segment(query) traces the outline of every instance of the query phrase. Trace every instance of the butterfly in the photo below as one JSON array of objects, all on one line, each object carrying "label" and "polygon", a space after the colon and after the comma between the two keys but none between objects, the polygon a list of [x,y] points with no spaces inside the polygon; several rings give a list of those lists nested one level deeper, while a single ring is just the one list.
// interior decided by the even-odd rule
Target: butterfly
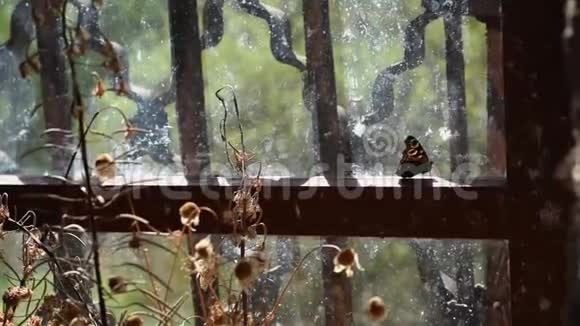
[{"label": "butterfly", "polygon": [[433,162],[429,160],[429,157],[418,140],[414,136],[408,135],[404,141],[405,145],[405,148],[402,153],[402,157],[398,168],[396,174],[404,178],[409,178],[419,174],[430,172]]}]

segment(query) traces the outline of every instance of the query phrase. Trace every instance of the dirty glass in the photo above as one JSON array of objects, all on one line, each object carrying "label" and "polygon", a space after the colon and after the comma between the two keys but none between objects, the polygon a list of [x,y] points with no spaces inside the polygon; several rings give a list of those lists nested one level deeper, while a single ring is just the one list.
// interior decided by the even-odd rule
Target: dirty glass
[{"label": "dirty glass", "polygon": [[[329,2],[330,18],[339,118],[352,153],[344,153],[353,175],[376,176],[394,175],[399,167],[406,135],[414,135],[423,146],[430,169],[421,171],[433,176],[469,182],[478,177],[504,177],[505,155],[503,127],[500,12],[498,2],[476,1],[408,1],[396,0],[354,1],[334,0]],[[304,21],[301,1],[230,1],[206,0],[197,2],[202,47],[203,81],[210,165],[202,174],[236,176],[230,163],[245,147],[250,169],[263,176],[310,177],[319,174],[315,111],[312,102],[306,100],[306,69]],[[86,115],[95,118],[87,135],[88,159],[92,169],[100,154],[109,154],[117,163],[117,174],[135,180],[154,177],[181,176],[183,172],[179,122],[176,114],[168,6],[166,1],[78,1],[68,1],[67,18],[69,48],[65,54],[74,56],[76,73]],[[75,155],[79,138],[73,115],[66,100],[55,109],[43,104],[43,94],[59,79],[48,75],[48,85],[43,86],[41,75],[48,73],[41,67],[35,25],[48,26],[49,19],[39,12],[33,13],[30,0],[0,0],[0,132],[3,140],[0,146],[0,173],[27,175],[55,174],[78,178],[81,174],[80,155]],[[228,136],[224,142],[222,127],[224,108],[214,93],[225,86],[223,93],[229,117],[224,126]],[[71,95],[72,86],[68,62],[61,70],[65,97]],[[239,107],[239,120],[233,107],[234,93]],[[240,142],[239,125],[243,126],[244,144]],[[62,40],[56,50],[65,48]]]},{"label": "dirty glass", "polygon": [[[460,322],[470,318],[469,325],[510,325],[507,242],[498,240],[455,240],[352,238],[339,240],[342,249],[351,248],[358,257],[360,269],[353,263],[350,279],[343,270],[335,274],[337,251],[328,239],[313,237],[268,237],[265,243],[266,263],[261,273],[254,274],[248,284],[240,282],[236,270],[240,262],[240,250],[231,237],[214,235],[206,244],[212,244],[206,253],[217,256],[216,279],[204,300],[218,295],[224,311],[233,310],[243,288],[246,292],[249,312],[254,320],[262,320],[267,313],[274,311],[277,325],[325,325],[326,314],[346,305],[346,318],[352,318],[356,325],[369,325],[373,321],[380,321],[384,324],[411,325],[433,325],[452,321]],[[148,325],[153,325],[173,307],[177,307],[170,319],[179,325],[195,324],[196,320],[210,314],[210,301],[194,304],[201,292],[191,289],[190,274],[195,265],[187,257],[187,248],[199,248],[177,234],[152,236],[139,232],[138,235],[101,233],[101,267],[106,293],[107,306],[113,320],[138,316]],[[22,300],[15,311],[16,321],[28,315],[43,316],[43,299],[62,289],[59,279],[47,274],[50,259],[44,254],[36,257],[33,266],[37,266],[27,279],[25,287],[34,288],[32,295]],[[65,250],[57,251],[64,269],[67,262],[76,263],[74,271],[67,274],[69,278],[83,284],[95,305],[97,296],[92,279],[90,263],[85,263],[89,252],[87,235],[69,229],[75,236],[66,237]],[[31,253],[35,247],[25,235],[11,231],[1,241],[0,287],[5,291],[22,277],[24,257],[22,244]],[[262,241],[261,237],[245,244],[245,257],[255,257]],[[345,291],[331,301],[325,299],[328,289],[345,281]],[[196,234],[193,239],[198,246],[205,236]],[[199,249],[193,249],[193,257],[199,258]],[[50,241],[46,241],[48,248],[56,248]],[[273,311],[274,302],[280,303]]]},{"label": "dirty glass", "polygon": [[349,118],[348,122],[357,169],[361,174],[374,175],[392,174],[397,168],[406,136],[411,135],[418,139],[433,164],[432,175],[459,180],[464,172],[471,178],[502,177],[505,171],[505,153],[503,134],[503,93],[501,51],[500,1],[402,1],[396,0],[356,1],[339,0],[331,2],[331,25],[339,106]]}]

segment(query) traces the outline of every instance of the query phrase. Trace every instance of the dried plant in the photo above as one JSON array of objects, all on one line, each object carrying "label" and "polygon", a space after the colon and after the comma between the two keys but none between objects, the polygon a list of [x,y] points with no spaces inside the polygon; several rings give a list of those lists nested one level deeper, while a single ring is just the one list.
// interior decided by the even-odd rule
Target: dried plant
[{"label": "dried plant", "polygon": [[[336,249],[335,272],[352,276],[353,265],[361,269],[356,252],[350,248],[342,249],[333,245],[322,245],[307,252],[292,271],[283,289],[266,312],[252,312],[247,297],[261,276],[275,271],[279,266],[272,267],[267,244],[267,227],[262,220],[263,211],[259,201],[262,190],[261,165],[255,176],[250,173],[249,166],[260,163],[256,155],[247,151],[237,98],[231,86],[220,89],[214,94],[222,104],[224,115],[219,127],[226,157],[232,169],[239,177],[239,184],[225,210],[218,212],[192,202],[186,202],[179,208],[179,216],[170,217],[180,221],[181,229],[170,233],[157,230],[144,218],[135,213],[130,195],[123,188],[113,195],[101,195],[98,187],[118,177],[120,160],[126,153],[116,157],[103,152],[90,165],[87,150],[87,134],[114,140],[115,134],[123,133],[123,142],[130,142],[135,135],[149,131],[134,127],[121,109],[109,106],[101,109],[87,119],[88,114],[80,88],[76,67],[90,49],[92,42],[99,42],[104,67],[115,77],[112,88],[107,88],[106,83],[96,72],[92,74],[96,83],[92,95],[99,99],[107,92],[130,97],[135,95],[124,76],[124,66],[116,45],[102,33],[94,35],[82,26],[70,26],[67,16],[67,0],[58,9],[62,22],[63,53],[68,63],[73,96],[69,110],[77,122],[79,143],[71,149],[72,154],[64,175],[52,177],[66,183],[76,183],[68,178],[74,162],[79,155],[84,176],[82,194],[73,198],[52,194],[27,194],[83,207],[84,215],[76,216],[66,213],[62,215],[62,223],[57,226],[38,226],[35,212],[29,211],[19,218],[11,216],[8,194],[2,194],[0,204],[0,235],[5,225],[22,233],[22,272],[18,271],[0,255],[0,259],[10,270],[18,284],[6,289],[2,297],[3,309],[0,314],[1,326],[16,325],[108,325],[141,326],[148,318],[162,325],[184,325],[198,319],[208,326],[226,325],[230,326],[271,325],[290,285],[308,257],[323,248]],[[97,220],[131,220],[130,234],[110,244],[114,252],[129,249],[139,262],[119,262],[112,268],[122,268],[131,272],[108,277],[106,291],[102,270],[100,238],[96,228]],[[195,294],[201,302],[202,309],[193,316],[183,316],[179,310],[187,299],[184,295],[171,302],[169,298],[180,262],[200,290]],[[183,245],[191,239],[206,217],[231,226],[231,232],[225,240],[217,241],[211,236],[200,237],[183,256]],[[125,128],[107,135],[92,128],[97,117],[106,110],[120,113]],[[169,276],[165,278],[155,273],[149,248],[156,248],[171,256]],[[232,90],[234,115],[239,139],[236,143],[228,137],[227,124],[230,109],[222,94],[226,88]],[[26,78],[40,71],[39,54],[29,54],[20,65],[21,77]],[[113,306],[116,297],[136,292],[142,300],[123,306]],[[229,240],[238,248],[237,258],[225,259],[221,254]],[[109,209],[125,199],[131,208],[130,212],[116,212],[112,217]],[[58,134],[73,137],[73,131],[54,128],[43,131],[43,135]],[[169,246],[149,238],[149,233],[172,240]],[[37,26],[42,26],[46,18],[39,11],[33,14]],[[221,274],[220,268],[233,262],[230,278]],[[24,157],[36,151],[62,146],[50,144],[25,152]],[[93,1],[88,9],[98,13],[102,5],[101,1]],[[380,319],[377,300],[368,311]],[[147,282],[139,282],[131,277],[135,272],[145,276]],[[15,317],[17,309],[24,309],[24,315],[18,322]],[[97,290],[96,303],[90,291],[95,286]],[[79,247],[80,251],[69,253],[67,247]],[[87,230],[75,223],[89,225]],[[55,293],[46,293],[51,285]],[[76,1],[71,0],[71,5],[80,6]],[[116,314],[113,307],[122,312]]]}]

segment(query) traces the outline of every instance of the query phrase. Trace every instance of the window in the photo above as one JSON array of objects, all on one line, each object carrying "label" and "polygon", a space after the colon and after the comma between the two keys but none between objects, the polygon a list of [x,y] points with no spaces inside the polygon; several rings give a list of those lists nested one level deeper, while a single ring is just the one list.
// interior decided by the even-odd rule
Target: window
[{"label": "window", "polygon": [[[375,317],[388,323],[490,325],[556,324],[564,290],[563,221],[571,201],[559,186],[543,185],[568,145],[545,146],[569,139],[559,82],[559,69],[544,67],[539,61],[559,58],[542,42],[557,42],[556,32],[542,30],[520,15],[556,24],[563,18],[554,14],[545,17],[540,6],[472,0],[373,1],[315,0],[296,1],[220,0],[193,1],[0,0],[0,58],[4,64],[0,80],[0,121],[3,134],[1,172],[2,207],[11,210],[3,221],[8,233],[2,243],[5,283],[24,282],[17,296],[29,303],[5,302],[4,318],[19,321],[31,314],[47,319],[30,305],[47,293],[26,290],[44,284],[60,298],[68,297],[88,304],[65,322],[91,323],[174,322],[202,325],[226,315],[230,324],[247,325],[273,317],[279,324],[329,325],[368,324]],[[206,256],[194,246],[210,241],[221,258],[215,276],[209,272],[209,286],[202,285],[203,268],[194,263]],[[27,243],[44,254],[33,277],[41,277],[48,266],[56,276],[54,285],[33,278],[22,281],[27,268]],[[354,278],[346,276],[336,252],[357,253],[365,271],[354,269]],[[244,293],[234,281],[245,261],[250,263],[252,283]],[[414,151],[425,150],[419,165],[405,166],[400,159],[410,156],[409,143]],[[400,168],[417,169],[425,175],[400,178]],[[270,254],[267,266],[261,263],[261,238]],[[180,293],[164,294],[174,280]],[[110,315],[98,315],[106,303]],[[95,283],[109,285],[104,294]],[[182,204],[196,202],[184,213]],[[545,114],[548,104],[559,108]]]}]

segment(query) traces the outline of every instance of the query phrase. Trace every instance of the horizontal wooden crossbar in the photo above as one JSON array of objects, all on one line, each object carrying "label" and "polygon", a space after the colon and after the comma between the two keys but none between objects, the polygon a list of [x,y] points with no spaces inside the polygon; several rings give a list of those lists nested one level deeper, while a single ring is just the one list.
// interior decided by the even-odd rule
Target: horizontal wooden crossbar
[{"label": "horizontal wooden crossbar", "polygon": [[[506,197],[504,187],[486,185],[462,186],[437,178],[422,178],[406,180],[394,177],[346,179],[329,185],[322,176],[308,179],[262,179],[263,187],[259,203],[263,211],[263,222],[267,225],[268,233],[282,235],[329,235],[352,236],[449,238],[507,238],[508,223],[505,205]],[[107,201],[113,199],[113,203],[99,210],[98,230],[104,232],[130,232],[131,220],[115,218],[118,214],[133,213],[131,205],[135,208],[135,214],[148,220],[153,227],[163,231],[181,229],[178,209],[185,201],[192,201],[201,206],[211,207],[220,217],[229,207],[235,191],[239,189],[239,180],[216,179],[203,184],[177,185],[167,184],[95,187],[96,192]],[[23,184],[17,185],[0,185],[0,191],[9,193],[11,213],[21,215],[27,210],[35,210],[37,217],[36,225],[48,224],[59,225],[63,223],[62,215],[83,216],[87,207],[82,202],[83,194],[80,185],[34,184]],[[201,218],[199,232],[220,233],[231,231],[227,225],[208,214]],[[88,225],[81,219],[71,219],[64,222]]]}]

